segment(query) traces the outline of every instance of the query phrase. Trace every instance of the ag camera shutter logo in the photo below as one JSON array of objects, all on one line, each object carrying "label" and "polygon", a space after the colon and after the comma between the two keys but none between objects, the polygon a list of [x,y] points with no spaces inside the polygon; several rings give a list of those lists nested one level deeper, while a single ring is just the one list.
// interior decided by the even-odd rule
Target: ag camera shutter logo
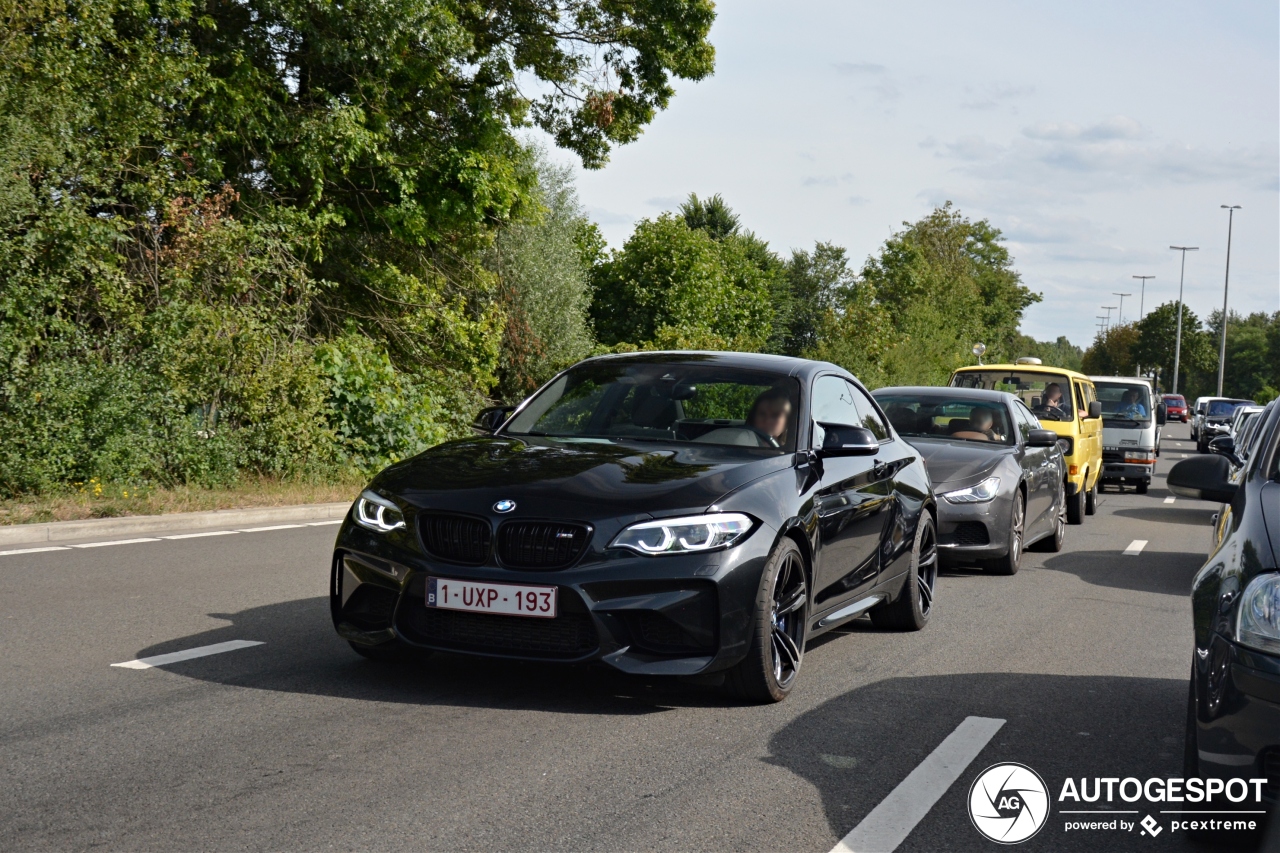
[{"label": "ag camera shutter logo", "polygon": [[1016,763],[1001,763],[989,767],[976,778],[970,789],[968,803],[969,815],[976,829],[989,840],[1003,844],[1017,844],[1032,837],[1046,824],[1049,813],[1049,794],[1044,780],[1032,768]]}]

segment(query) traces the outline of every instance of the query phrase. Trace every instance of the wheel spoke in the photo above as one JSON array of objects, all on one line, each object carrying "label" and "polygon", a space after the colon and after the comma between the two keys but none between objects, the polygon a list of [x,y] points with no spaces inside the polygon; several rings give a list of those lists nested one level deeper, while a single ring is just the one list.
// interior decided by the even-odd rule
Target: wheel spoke
[{"label": "wheel spoke", "polygon": [[775,642],[778,648],[782,651],[786,658],[789,666],[793,671],[798,669],[800,661],[800,651],[794,640],[785,632],[778,630],[774,630],[774,636]]},{"label": "wheel spoke", "polygon": [[926,612],[930,609],[933,595],[933,591],[930,585],[922,577],[918,577],[917,579],[921,602],[921,607],[922,611]]},{"label": "wheel spoke", "polygon": [[776,612],[778,616],[783,616],[797,610],[805,603],[806,592],[805,587],[801,586],[790,594],[786,600],[778,605]]}]

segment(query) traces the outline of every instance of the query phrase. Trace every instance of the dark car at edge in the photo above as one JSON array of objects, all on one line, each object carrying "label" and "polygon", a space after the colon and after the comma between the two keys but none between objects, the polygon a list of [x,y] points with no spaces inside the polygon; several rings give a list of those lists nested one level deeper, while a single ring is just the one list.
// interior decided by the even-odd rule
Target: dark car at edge
[{"label": "dark car at edge", "polygon": [[864,386],[836,365],[780,356],[678,352],[602,356],[568,368],[514,410],[485,410],[477,424],[486,434],[442,444],[381,471],[353,506],[338,534],[331,572],[331,610],[336,631],[366,657],[401,657],[415,650],[570,663],[597,662],[634,674],[676,676],[725,674],[726,686],[751,701],[779,701],[789,694],[799,671],[807,639],[865,613],[879,626],[909,631],[923,627],[931,614],[937,571],[934,501],[920,452],[896,436]]},{"label": "dark car at edge", "polygon": [[1215,454],[1190,458],[1175,465],[1166,477],[1169,488],[1177,495],[1223,503],[1220,540],[1193,580],[1191,591],[1194,639],[1187,713],[1185,768],[1187,777],[1265,779],[1262,789],[1264,803],[1274,807],[1280,787],[1280,546],[1280,406],[1272,406],[1258,426],[1247,458],[1240,458],[1230,436],[1215,439],[1210,448]]},{"label": "dark car at edge", "polygon": [[925,459],[938,503],[938,541],[942,566],[975,562],[994,574],[1012,575],[1018,571],[1022,551],[1029,546],[1056,552],[1062,549],[1067,524],[1066,467],[1057,433],[1045,429],[1018,397],[1007,392],[976,389],[928,387],[887,387],[873,392],[898,434],[917,448]]}]

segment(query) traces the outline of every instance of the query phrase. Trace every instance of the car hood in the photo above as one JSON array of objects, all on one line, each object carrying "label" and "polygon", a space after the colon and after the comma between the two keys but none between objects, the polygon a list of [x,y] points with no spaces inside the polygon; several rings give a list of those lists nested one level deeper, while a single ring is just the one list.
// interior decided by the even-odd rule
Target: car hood
[{"label": "car hood", "polygon": [[459,440],[443,444],[381,472],[372,487],[419,509],[444,509],[490,516],[498,500],[511,500],[517,504],[510,518],[573,518],[585,521],[702,510],[746,483],[793,464],[793,455],[753,449],[689,445],[539,438],[513,438],[500,436]]},{"label": "car hood", "polygon": [[909,440],[925,460],[933,487],[963,487],[980,481],[990,474],[1002,461],[1008,458],[1016,451],[1015,447],[998,445],[984,446],[970,441],[924,438]]}]

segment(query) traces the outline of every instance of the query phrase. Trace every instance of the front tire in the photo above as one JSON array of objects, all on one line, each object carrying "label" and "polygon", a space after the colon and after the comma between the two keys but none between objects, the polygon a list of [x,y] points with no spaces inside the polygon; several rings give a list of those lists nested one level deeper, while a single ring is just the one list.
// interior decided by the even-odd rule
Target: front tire
[{"label": "front tire", "polygon": [[1025,497],[1019,488],[1012,503],[1009,527],[1008,552],[1002,557],[987,561],[984,567],[989,574],[1010,576],[1017,573],[1019,566],[1025,532]]},{"label": "front tire", "polygon": [[1031,548],[1038,551],[1057,553],[1061,551],[1064,545],[1066,527],[1068,522],[1068,510],[1064,484],[1060,483],[1055,508],[1054,521],[1054,530],[1051,535],[1034,543]]},{"label": "front tire", "polygon": [[1136,485],[1136,492],[1140,495],[1144,495],[1148,493],[1149,489],[1149,483],[1146,481],[1139,481]]},{"label": "front tire", "polygon": [[759,703],[780,702],[788,696],[794,686],[802,661],[807,627],[808,593],[805,563],[799,548],[790,537],[783,537],[771,555],[762,577],[755,604],[753,634],[747,656],[726,674],[726,687],[740,698]]},{"label": "front tire", "polygon": [[1098,498],[1098,490],[1099,488],[1098,481],[1095,480],[1093,487],[1085,494],[1085,515],[1092,516],[1096,514]]},{"label": "front tire", "polygon": [[1067,515],[1068,523],[1072,525],[1081,525],[1083,521],[1085,502],[1083,491],[1078,491],[1067,497],[1066,501]]},{"label": "front tire", "polygon": [[879,606],[870,611],[871,620],[878,628],[905,631],[918,631],[926,625],[931,615],[938,570],[938,560],[936,530],[932,517],[927,510],[922,510],[913,545],[910,564],[903,590],[896,601]]}]

